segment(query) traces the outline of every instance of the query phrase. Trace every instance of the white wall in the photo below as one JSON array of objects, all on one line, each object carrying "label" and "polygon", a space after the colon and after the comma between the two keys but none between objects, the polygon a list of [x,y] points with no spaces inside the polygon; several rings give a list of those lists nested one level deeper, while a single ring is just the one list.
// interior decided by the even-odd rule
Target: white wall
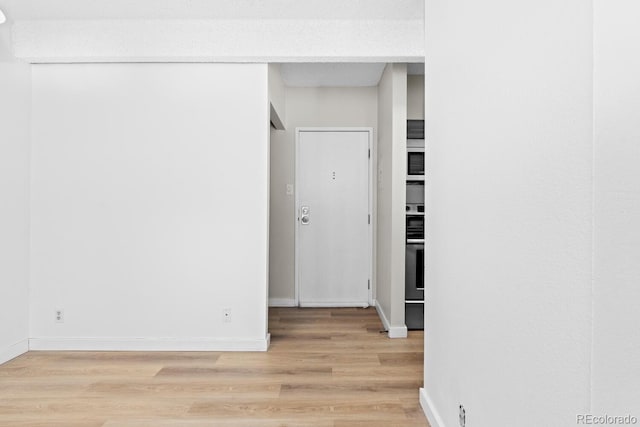
[{"label": "white wall", "polygon": [[[37,349],[265,349],[267,293],[268,119],[267,66],[263,64],[125,64],[86,65],[34,65],[33,70],[31,257],[31,347]],[[64,323],[54,323],[54,309],[64,309]],[[231,323],[222,322],[224,308],[232,309]]]},{"label": "white wall", "polygon": [[268,64],[268,86],[270,106],[270,119],[275,128],[281,130],[285,129],[286,114],[285,86],[281,75],[280,64]]},{"label": "white wall", "polygon": [[294,259],[295,203],[293,194],[287,196],[286,189],[287,184],[294,185],[295,155],[295,127],[372,127],[377,128],[377,87],[353,88],[349,87],[295,88],[287,87],[285,91],[286,115],[286,131],[272,130],[271,145],[271,190],[270,213],[270,301],[272,305],[293,305],[295,296],[294,273]]},{"label": "white wall", "polygon": [[640,298],[640,144],[640,86],[638,79],[640,72],[640,57],[634,53],[640,45],[640,29],[637,24],[640,17],[640,6],[637,1],[625,0],[612,1],[595,0],[595,149],[594,294],[593,369],[592,412],[600,414],[631,414],[640,418],[640,320],[638,305]]},{"label": "white wall", "polygon": [[593,159],[592,124],[592,2],[582,0],[513,2],[504,0],[446,2],[426,0],[426,134],[427,144],[426,257],[425,386],[420,398],[434,426],[458,426],[458,404],[466,406],[467,426],[567,426],[576,424],[576,414],[589,410],[591,323],[592,189]]},{"label": "white wall", "polygon": [[407,109],[407,83],[406,64],[387,64],[378,87],[378,140],[377,203],[376,304],[384,325],[387,329],[390,337],[407,337],[404,315],[405,299],[405,218],[406,192],[406,131]]},{"label": "white wall", "polygon": [[424,75],[407,75],[407,119],[416,120],[424,120],[424,106],[425,102],[424,93]]},{"label": "white wall", "polygon": [[0,26],[0,364],[28,350],[28,282],[29,208],[29,119],[31,83],[31,69],[30,65],[16,61],[11,51],[9,23]]}]

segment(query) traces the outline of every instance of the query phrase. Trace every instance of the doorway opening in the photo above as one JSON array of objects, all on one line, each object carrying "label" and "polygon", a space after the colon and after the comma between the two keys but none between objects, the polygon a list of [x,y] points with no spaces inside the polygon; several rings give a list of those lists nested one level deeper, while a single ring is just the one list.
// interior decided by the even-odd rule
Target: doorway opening
[{"label": "doorway opening", "polygon": [[[407,337],[405,314],[408,305],[405,291],[407,248],[407,205],[410,195],[408,191],[407,120],[424,120],[424,64],[271,64],[270,69],[270,92],[280,92],[280,114],[284,129],[271,128],[270,155],[270,200],[269,303],[271,307],[293,307],[304,304],[296,290],[296,231],[299,227],[300,209],[295,197],[299,189],[296,180],[296,128],[371,128],[371,209],[371,257],[370,297],[367,303],[375,307],[384,329],[391,338]],[[423,313],[423,303],[413,300],[410,311]],[[411,271],[414,278],[425,277],[416,272],[417,266]],[[309,205],[313,225],[315,210]],[[412,255],[423,257],[423,250]],[[276,82],[271,82],[272,67]],[[424,184],[419,188],[424,193]],[[323,301],[330,305],[334,301]]]}]

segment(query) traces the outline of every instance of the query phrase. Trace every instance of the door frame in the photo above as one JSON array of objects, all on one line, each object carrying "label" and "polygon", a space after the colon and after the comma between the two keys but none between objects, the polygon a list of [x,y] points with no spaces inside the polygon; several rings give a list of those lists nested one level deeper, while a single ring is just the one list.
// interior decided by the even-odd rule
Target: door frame
[{"label": "door frame", "polygon": [[[294,242],[294,301],[296,307],[300,306],[299,295],[299,289],[300,285],[299,276],[299,232],[300,224],[298,208],[299,204],[299,196],[298,185],[300,181],[299,171],[300,135],[303,132],[368,132],[368,147],[369,151],[368,164],[368,207],[370,219],[368,230],[368,246],[367,250],[369,261],[369,277],[368,302],[369,306],[373,306],[373,289],[374,285],[373,272],[373,231],[374,225],[373,202],[373,160],[374,156],[373,143],[373,127],[298,127],[295,129],[294,178],[294,219],[295,223]],[[328,304],[334,307],[340,306],[340,304]],[[315,306],[322,306],[321,303]]]}]

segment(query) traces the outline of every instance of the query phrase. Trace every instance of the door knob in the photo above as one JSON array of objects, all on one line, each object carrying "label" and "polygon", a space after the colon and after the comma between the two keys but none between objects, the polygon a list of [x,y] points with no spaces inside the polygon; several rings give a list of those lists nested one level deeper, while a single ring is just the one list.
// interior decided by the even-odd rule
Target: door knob
[{"label": "door knob", "polygon": [[308,225],[310,222],[310,210],[308,206],[302,206],[300,210],[301,210],[301,223],[304,225]]}]

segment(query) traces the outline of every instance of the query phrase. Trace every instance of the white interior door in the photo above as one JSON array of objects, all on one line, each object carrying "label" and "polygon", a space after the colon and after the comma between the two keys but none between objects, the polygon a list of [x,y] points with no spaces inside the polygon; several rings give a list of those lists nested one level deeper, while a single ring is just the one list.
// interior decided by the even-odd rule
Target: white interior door
[{"label": "white interior door", "polygon": [[348,131],[338,131],[298,130],[297,147],[297,243],[296,247],[297,263],[298,298],[299,306],[368,306],[370,301],[371,232],[369,204],[370,191],[369,164],[370,130]]}]

